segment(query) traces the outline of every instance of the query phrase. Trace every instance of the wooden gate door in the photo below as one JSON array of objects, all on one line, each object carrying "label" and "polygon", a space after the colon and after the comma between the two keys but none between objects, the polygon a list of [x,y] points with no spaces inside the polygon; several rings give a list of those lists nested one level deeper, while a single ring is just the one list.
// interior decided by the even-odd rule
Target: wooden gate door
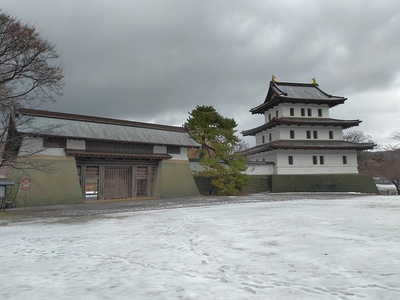
[{"label": "wooden gate door", "polygon": [[114,199],[129,198],[131,197],[132,177],[132,169],[130,168],[106,167],[104,177],[104,199]]}]

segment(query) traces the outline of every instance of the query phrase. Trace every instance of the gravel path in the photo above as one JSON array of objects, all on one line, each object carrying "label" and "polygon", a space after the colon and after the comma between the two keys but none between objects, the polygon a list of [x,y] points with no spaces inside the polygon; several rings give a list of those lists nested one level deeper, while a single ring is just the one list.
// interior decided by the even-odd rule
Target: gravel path
[{"label": "gravel path", "polygon": [[364,198],[367,194],[331,193],[290,193],[280,194],[262,193],[243,196],[207,196],[161,199],[155,199],[115,201],[92,201],[79,204],[60,205],[22,208],[7,209],[4,213],[0,212],[0,221],[21,220],[34,217],[62,217],[89,216],[113,213],[154,210],[169,209],[188,207],[193,207],[230,204],[235,203],[264,202],[281,201],[292,201],[302,199],[314,199],[318,200],[333,199],[348,199],[363,196]]}]

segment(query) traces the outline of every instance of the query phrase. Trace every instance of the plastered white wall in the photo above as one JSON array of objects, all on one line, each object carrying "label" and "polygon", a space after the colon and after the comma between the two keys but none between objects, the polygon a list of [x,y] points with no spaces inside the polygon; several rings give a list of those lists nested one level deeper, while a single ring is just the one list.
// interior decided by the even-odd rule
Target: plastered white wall
[{"label": "plastered white wall", "polygon": [[18,155],[19,156],[43,155],[56,156],[65,156],[65,152],[64,149],[60,148],[43,148],[43,138],[37,137],[24,137],[22,141],[20,149]]}]

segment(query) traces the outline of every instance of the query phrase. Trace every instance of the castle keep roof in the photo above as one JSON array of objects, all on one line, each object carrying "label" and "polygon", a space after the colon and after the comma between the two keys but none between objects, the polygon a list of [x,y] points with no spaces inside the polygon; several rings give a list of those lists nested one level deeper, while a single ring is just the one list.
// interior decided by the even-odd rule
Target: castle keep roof
[{"label": "castle keep roof", "polygon": [[326,93],[319,88],[318,84],[314,83],[309,84],[305,83],[297,83],[279,82],[271,81],[268,93],[264,102],[260,105],[255,107],[249,111],[253,114],[264,114],[265,111],[283,102],[294,103],[305,103],[326,104],[331,107],[344,103],[347,98],[343,97],[334,96]]}]

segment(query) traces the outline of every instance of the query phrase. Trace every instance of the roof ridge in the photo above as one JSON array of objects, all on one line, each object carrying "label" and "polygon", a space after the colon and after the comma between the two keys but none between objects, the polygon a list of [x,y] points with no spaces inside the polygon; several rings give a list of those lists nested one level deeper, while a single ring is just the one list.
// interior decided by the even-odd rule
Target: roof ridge
[{"label": "roof ridge", "polygon": [[306,86],[313,87],[318,86],[318,84],[310,83],[291,82],[285,82],[275,81],[277,82],[273,82],[278,85],[280,84],[283,85],[300,86]]}]

